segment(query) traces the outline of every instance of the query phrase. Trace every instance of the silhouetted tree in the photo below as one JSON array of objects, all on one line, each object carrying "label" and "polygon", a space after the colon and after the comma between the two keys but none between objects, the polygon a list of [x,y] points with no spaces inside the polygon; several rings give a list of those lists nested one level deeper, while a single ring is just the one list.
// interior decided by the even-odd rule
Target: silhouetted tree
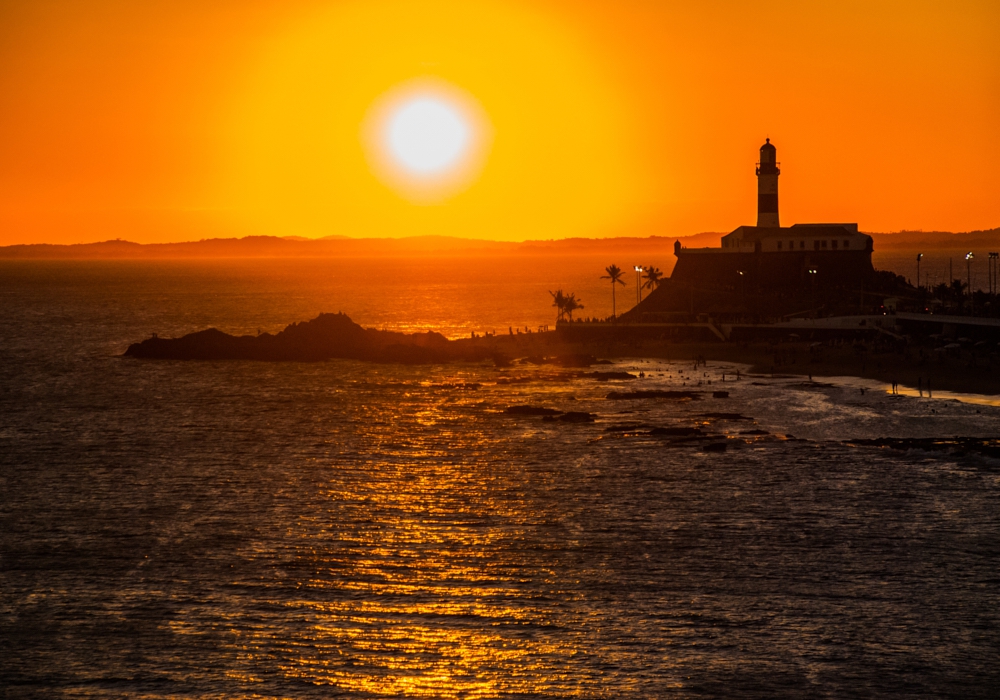
[{"label": "silhouetted tree", "polygon": [[575,298],[575,293],[571,293],[565,297],[564,307],[565,313],[569,316],[569,320],[573,321],[573,311],[584,308],[583,304]]},{"label": "silhouetted tree", "polygon": [[623,286],[626,284],[622,278],[624,271],[614,264],[612,264],[604,270],[609,274],[600,277],[602,279],[607,279],[611,280],[613,303],[613,318],[616,317],[615,283],[620,284]]},{"label": "silhouetted tree", "polygon": [[652,290],[656,288],[660,284],[663,273],[654,266],[647,266],[645,269],[645,275],[646,281],[643,287]]},{"label": "silhouetted tree", "polygon": [[941,283],[933,288],[933,296],[943,302],[956,304],[961,302],[965,294],[966,285],[961,280],[955,279],[950,284],[946,283]]},{"label": "silhouetted tree", "polygon": [[557,308],[557,322],[563,320],[566,310],[566,306],[567,298],[561,289],[555,292],[549,291],[554,300],[553,306]]}]

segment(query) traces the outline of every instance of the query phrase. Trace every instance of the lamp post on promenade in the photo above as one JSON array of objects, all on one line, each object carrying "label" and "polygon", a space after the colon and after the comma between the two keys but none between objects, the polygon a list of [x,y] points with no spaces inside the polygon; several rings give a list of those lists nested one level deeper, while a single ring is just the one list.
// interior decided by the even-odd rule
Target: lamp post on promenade
[{"label": "lamp post on promenade", "polygon": [[973,299],[972,294],[973,292],[971,282],[971,261],[974,257],[974,255],[971,251],[966,254],[965,258],[967,263],[967,273],[968,291],[970,303],[970,313],[974,314]]},{"label": "lamp post on promenade", "polygon": [[918,253],[916,257],[917,273],[917,289],[919,290],[921,285],[920,284],[920,266],[921,260],[923,256],[923,253]]},{"label": "lamp post on promenade", "polygon": [[812,305],[815,311],[816,302],[815,295],[816,276],[817,272],[816,268],[811,268],[806,271],[810,276],[811,283],[811,287]]},{"label": "lamp post on promenade", "polygon": [[644,268],[640,266],[634,266],[634,270],[636,271],[637,287],[637,306],[641,301],[641,274]]},{"label": "lamp post on promenade", "polygon": [[746,299],[744,281],[744,271],[740,270],[738,271],[740,290],[740,301],[742,313],[746,315]]},{"label": "lamp post on promenade", "polygon": [[989,280],[989,293],[993,296],[995,296],[997,292],[997,285],[998,259],[1000,259],[1000,253],[996,252],[988,252]]}]

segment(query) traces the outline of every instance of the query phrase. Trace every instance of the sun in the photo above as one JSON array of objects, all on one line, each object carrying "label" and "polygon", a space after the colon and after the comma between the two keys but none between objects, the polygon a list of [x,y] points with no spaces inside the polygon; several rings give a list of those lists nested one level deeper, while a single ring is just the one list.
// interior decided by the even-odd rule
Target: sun
[{"label": "sun", "polygon": [[445,102],[432,97],[418,97],[400,107],[389,121],[386,135],[391,151],[402,166],[415,173],[422,174],[432,174],[440,172],[452,166],[458,161],[469,142],[469,125],[465,123],[460,113]]},{"label": "sun", "polygon": [[377,177],[406,199],[419,204],[437,204],[472,186],[483,168],[492,140],[492,130],[483,110],[472,96],[455,86],[440,80],[423,78],[397,86],[376,99],[365,120],[362,130],[362,139],[370,166]]}]

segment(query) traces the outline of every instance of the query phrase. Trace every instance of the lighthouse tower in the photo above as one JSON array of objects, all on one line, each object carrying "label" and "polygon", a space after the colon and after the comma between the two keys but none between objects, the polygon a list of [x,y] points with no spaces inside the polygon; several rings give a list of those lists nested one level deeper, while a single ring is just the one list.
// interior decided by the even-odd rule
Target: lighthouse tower
[{"label": "lighthouse tower", "polygon": [[778,201],[778,178],[780,173],[776,159],[776,148],[770,144],[769,137],[760,149],[760,160],[757,165],[756,172],[758,179],[758,214],[757,227],[779,228]]}]

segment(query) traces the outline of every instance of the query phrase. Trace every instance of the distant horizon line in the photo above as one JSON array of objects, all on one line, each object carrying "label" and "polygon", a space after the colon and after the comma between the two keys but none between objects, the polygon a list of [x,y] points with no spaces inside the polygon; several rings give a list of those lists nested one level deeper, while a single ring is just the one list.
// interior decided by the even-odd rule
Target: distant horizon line
[{"label": "distant horizon line", "polygon": [[[396,236],[354,236],[337,234],[315,237],[296,235],[257,234],[244,236],[218,237],[171,241],[141,242],[120,238],[70,243],[43,242],[2,244],[0,249],[52,247],[67,248],[115,244],[124,244],[143,247],[194,245],[208,243],[246,242],[263,241],[279,241],[291,243],[382,242],[444,241],[505,246],[516,246],[528,244],[553,244],[579,242],[590,243],[608,243],[616,241],[668,241],[727,235],[728,231],[705,231],[697,233],[678,235],[651,234],[647,236],[611,236],[603,237],[571,236],[562,238],[540,239],[505,240],[438,234],[423,234]],[[919,235],[942,237],[953,237],[983,235],[1000,235],[1000,225],[996,228],[954,232],[950,231],[911,229],[887,232],[860,231],[865,234],[880,237]]]}]

